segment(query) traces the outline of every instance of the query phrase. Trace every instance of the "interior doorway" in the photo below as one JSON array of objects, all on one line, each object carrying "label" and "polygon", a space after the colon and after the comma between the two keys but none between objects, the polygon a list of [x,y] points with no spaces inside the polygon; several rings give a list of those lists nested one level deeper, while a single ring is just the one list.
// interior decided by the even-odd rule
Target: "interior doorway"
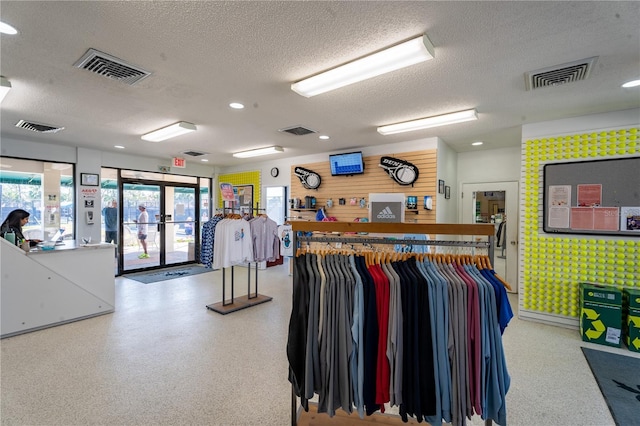
[{"label": "interior doorway", "polygon": [[266,197],[266,212],[269,218],[275,221],[278,225],[282,225],[285,221],[286,213],[287,187],[283,186],[279,186],[275,187],[263,187],[263,193]]},{"label": "interior doorway", "polygon": [[518,182],[490,182],[486,183],[462,183],[462,194],[461,223],[494,223],[495,233],[494,270],[510,284],[514,292],[518,293]]}]

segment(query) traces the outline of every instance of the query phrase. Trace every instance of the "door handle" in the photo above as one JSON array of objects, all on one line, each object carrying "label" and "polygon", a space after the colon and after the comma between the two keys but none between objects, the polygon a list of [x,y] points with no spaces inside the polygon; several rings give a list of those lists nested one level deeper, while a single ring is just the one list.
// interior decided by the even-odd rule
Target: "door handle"
[{"label": "door handle", "polygon": [[516,241],[511,241],[510,244],[512,245],[516,245],[519,243]]}]

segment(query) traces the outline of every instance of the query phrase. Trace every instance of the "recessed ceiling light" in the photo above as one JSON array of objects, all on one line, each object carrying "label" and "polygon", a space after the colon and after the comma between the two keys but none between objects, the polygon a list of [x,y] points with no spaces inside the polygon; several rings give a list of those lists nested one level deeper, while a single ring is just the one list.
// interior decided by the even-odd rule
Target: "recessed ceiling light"
[{"label": "recessed ceiling light", "polygon": [[210,160],[206,159],[201,159],[202,162],[207,162]]},{"label": "recessed ceiling light", "polygon": [[483,142],[481,141],[475,141],[477,142],[473,142],[472,145],[474,146],[478,146],[483,145]]},{"label": "recessed ceiling light", "polygon": [[319,136],[319,139],[323,140],[327,140],[331,138],[330,137],[326,135],[323,135]]},{"label": "recessed ceiling light", "polygon": [[120,145],[115,145],[114,148],[121,149],[125,149],[125,147]]},{"label": "recessed ceiling light", "polygon": [[629,81],[623,84],[622,87],[625,88],[631,88],[640,86],[640,78],[639,80],[635,80]]},{"label": "recessed ceiling light", "polygon": [[234,102],[233,102],[229,104],[230,107],[234,109],[243,109],[244,107],[244,105],[240,103]]},{"label": "recessed ceiling light", "polygon": [[17,34],[17,30],[15,28],[8,24],[0,21],[0,33],[9,34],[9,35],[13,35]]}]

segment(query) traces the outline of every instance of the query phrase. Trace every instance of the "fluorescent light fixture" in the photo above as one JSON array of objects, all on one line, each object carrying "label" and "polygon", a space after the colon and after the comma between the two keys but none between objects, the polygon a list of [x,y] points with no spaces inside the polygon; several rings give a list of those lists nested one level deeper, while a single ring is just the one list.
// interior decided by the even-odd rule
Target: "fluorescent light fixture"
[{"label": "fluorescent light fixture", "polygon": [[186,122],[179,122],[169,126],[156,130],[141,136],[142,139],[153,142],[158,142],[198,130],[194,124]]},{"label": "fluorescent light fixture", "polygon": [[244,107],[244,105],[240,103],[234,102],[233,102],[229,104],[230,107],[234,109],[243,109]]},{"label": "fluorescent light fixture", "polygon": [[366,56],[292,84],[291,89],[302,96],[310,97],[399,69],[434,58],[434,47],[426,35],[421,36]]},{"label": "fluorescent light fixture", "polygon": [[234,153],[233,152],[233,156],[237,158],[247,158],[284,152],[284,149],[280,146],[272,146],[268,147],[262,148]]},{"label": "fluorescent light fixture", "polygon": [[115,145],[114,148],[121,149],[125,149],[125,147],[121,145]]},{"label": "fluorescent light fixture", "polygon": [[483,145],[483,142],[481,141],[478,141],[474,142],[470,145],[474,146],[478,146]]},{"label": "fluorescent light fixture", "polygon": [[631,88],[640,86],[640,79],[638,80],[634,80],[627,82],[622,85],[623,88]]},{"label": "fluorescent light fixture", "polygon": [[207,162],[210,160],[206,159],[201,159],[201,162]]},{"label": "fluorescent light fixture", "polygon": [[384,135],[388,135],[411,131],[419,130],[458,123],[474,120],[477,120],[477,113],[475,109],[471,109],[463,111],[425,118],[404,122],[382,126],[377,128],[378,133]]},{"label": "fluorescent light fixture", "polygon": [[319,139],[323,140],[327,140],[331,138],[330,137],[326,135],[323,135],[319,136]]},{"label": "fluorescent light fixture", "polygon": [[8,24],[4,22],[0,21],[0,33],[11,35],[13,35],[17,34],[17,30],[15,28]]},{"label": "fluorescent light fixture", "polygon": [[8,79],[7,80],[4,76],[0,76],[0,104],[4,98],[8,93],[12,87],[11,84]]}]

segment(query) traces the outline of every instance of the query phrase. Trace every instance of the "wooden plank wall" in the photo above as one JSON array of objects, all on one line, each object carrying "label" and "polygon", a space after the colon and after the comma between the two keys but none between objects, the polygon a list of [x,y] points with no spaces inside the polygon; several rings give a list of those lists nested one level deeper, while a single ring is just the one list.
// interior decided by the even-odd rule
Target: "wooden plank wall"
[{"label": "wooden plank wall", "polygon": [[[405,197],[412,195],[418,197],[418,211],[405,211],[405,222],[427,224],[436,223],[437,163],[436,155],[437,149],[404,153],[390,153],[384,155],[408,161],[419,169],[419,176],[413,186],[403,186],[396,183],[383,168],[379,167],[381,155],[364,157],[365,167],[364,174],[349,176],[331,176],[328,155],[326,161],[316,163],[300,164],[291,167],[291,191],[290,198],[300,198],[304,204],[305,196],[316,196],[316,208],[324,207],[327,215],[335,217],[339,221],[354,221],[355,218],[368,217],[369,193],[404,193]],[[319,174],[322,180],[320,187],[316,190],[308,190],[303,187],[298,177],[294,173],[294,169],[298,166],[309,169]],[[315,220],[316,210],[312,211],[289,211],[289,218],[294,219],[306,219]],[[431,195],[433,202],[433,210],[424,210],[423,205],[423,199],[425,195]],[[359,202],[362,197],[367,201],[367,207],[360,209]],[[333,208],[326,208],[326,202],[330,197],[333,201]],[[339,198],[345,198],[347,205],[339,205]],[[356,205],[350,205],[351,198],[356,198]]]}]

